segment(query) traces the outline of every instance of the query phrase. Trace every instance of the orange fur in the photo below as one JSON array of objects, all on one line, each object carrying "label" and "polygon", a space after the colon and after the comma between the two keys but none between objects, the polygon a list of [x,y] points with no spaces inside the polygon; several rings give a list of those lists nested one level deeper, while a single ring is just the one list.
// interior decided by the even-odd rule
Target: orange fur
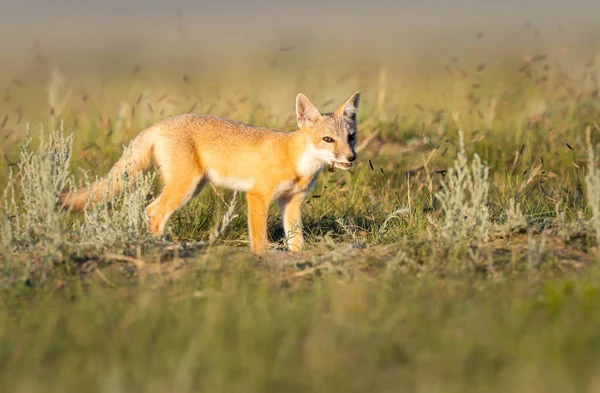
[{"label": "orange fur", "polygon": [[147,169],[153,156],[164,183],[162,192],[148,207],[151,230],[156,236],[164,233],[166,223],[173,212],[199,193],[207,183],[247,192],[249,227],[252,251],[261,255],[267,249],[267,232],[266,228],[268,207],[275,198],[279,200],[288,246],[294,252],[303,248],[300,209],[303,201],[322,169],[326,166],[350,169],[356,157],[355,150],[356,114],[360,97],[358,91],[336,111],[330,114],[321,114],[303,94],[298,95],[296,105],[299,131],[286,133],[217,117],[189,114],[168,118],[143,131],[133,142],[106,177],[85,188],[63,194],[62,201],[66,208],[82,209],[90,202],[96,202],[106,193],[114,194],[121,188],[123,174],[135,176],[136,170]]}]

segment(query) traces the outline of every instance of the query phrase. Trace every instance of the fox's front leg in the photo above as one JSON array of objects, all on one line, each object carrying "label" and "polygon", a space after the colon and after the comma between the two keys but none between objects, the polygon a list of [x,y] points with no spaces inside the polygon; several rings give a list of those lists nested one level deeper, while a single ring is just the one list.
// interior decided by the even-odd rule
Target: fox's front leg
[{"label": "fox's front leg", "polygon": [[304,245],[304,240],[302,228],[301,211],[301,207],[305,197],[304,193],[286,197],[279,198],[279,203],[286,239],[286,243],[289,249],[294,252],[301,251]]},{"label": "fox's front leg", "polygon": [[251,250],[257,254],[263,254],[266,252],[267,242],[267,216],[270,199],[264,195],[252,191],[247,192],[248,216],[248,221],[251,245]]}]

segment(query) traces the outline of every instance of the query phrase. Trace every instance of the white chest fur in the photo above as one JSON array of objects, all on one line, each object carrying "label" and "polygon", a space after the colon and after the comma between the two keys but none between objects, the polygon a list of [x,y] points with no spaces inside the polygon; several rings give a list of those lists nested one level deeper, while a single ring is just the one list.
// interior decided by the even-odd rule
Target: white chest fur
[{"label": "white chest fur", "polygon": [[310,144],[300,157],[296,165],[297,174],[304,177],[311,177],[316,175],[328,162],[332,162],[335,158],[333,153],[329,151],[317,149],[313,144]]}]

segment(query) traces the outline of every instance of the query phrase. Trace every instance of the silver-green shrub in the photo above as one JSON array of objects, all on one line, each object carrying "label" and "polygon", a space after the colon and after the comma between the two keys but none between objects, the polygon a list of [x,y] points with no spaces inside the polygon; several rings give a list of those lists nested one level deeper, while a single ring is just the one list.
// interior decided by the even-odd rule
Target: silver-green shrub
[{"label": "silver-green shrub", "polygon": [[38,149],[33,149],[33,139],[28,133],[21,147],[19,163],[15,173],[10,172],[8,184],[2,195],[0,206],[0,239],[3,249],[0,253],[7,254],[14,250],[41,251],[45,256],[45,260],[52,262],[56,253],[60,251],[75,252],[87,249],[99,251],[111,247],[143,244],[151,240],[148,221],[145,206],[153,187],[154,173],[149,173],[130,176],[124,180],[121,192],[116,196],[106,196],[101,202],[87,207],[82,219],[72,218],[63,208],[60,202],[60,194],[73,184],[69,172],[69,166],[72,150],[72,136],[65,136],[62,128],[50,134],[48,139],[41,131]]},{"label": "silver-green shrub", "polygon": [[4,193],[4,199],[2,208],[4,219],[2,224],[3,244],[14,243],[23,248],[44,247],[56,250],[64,240],[65,228],[66,221],[59,202],[60,193],[66,186],[70,184],[69,165],[72,149],[72,136],[65,136],[62,128],[51,133],[47,141],[42,130],[37,151],[32,148],[33,139],[28,132],[21,149],[17,173],[18,182],[11,174],[8,185]]},{"label": "silver-green shrub", "polygon": [[[471,166],[465,153],[463,133],[459,131],[459,149],[453,168],[450,168],[442,184],[442,188],[435,195],[444,213],[444,221],[439,227],[439,233],[451,248],[468,242],[473,252],[477,253],[488,234],[490,226],[490,215],[488,205],[489,183],[488,177],[490,169],[482,161],[478,155],[474,154]],[[478,254],[473,256],[478,259]]]},{"label": "silver-green shrub", "polygon": [[84,213],[83,221],[74,230],[78,235],[74,242],[74,246],[78,249],[88,249],[101,250],[111,247],[133,245],[142,245],[152,240],[149,228],[149,222],[145,206],[149,196],[152,192],[154,179],[154,173],[142,173],[135,176],[136,182],[132,181],[132,176],[123,178],[121,192],[116,196],[105,195],[101,201],[87,207]]},{"label": "silver-green shrub", "polygon": [[596,244],[600,245],[600,172],[594,162],[595,156],[591,143],[588,147],[588,154],[589,160],[585,179],[587,188],[586,195],[588,203],[592,213],[591,222],[591,226],[595,234],[596,240]]}]

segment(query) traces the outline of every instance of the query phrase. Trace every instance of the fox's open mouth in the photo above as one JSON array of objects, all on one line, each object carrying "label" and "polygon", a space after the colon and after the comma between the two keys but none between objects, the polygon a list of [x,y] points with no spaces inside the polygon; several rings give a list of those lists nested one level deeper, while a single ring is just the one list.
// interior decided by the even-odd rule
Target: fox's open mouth
[{"label": "fox's open mouth", "polygon": [[352,168],[353,164],[350,162],[335,162],[334,165],[336,167],[344,170],[348,170]]}]

